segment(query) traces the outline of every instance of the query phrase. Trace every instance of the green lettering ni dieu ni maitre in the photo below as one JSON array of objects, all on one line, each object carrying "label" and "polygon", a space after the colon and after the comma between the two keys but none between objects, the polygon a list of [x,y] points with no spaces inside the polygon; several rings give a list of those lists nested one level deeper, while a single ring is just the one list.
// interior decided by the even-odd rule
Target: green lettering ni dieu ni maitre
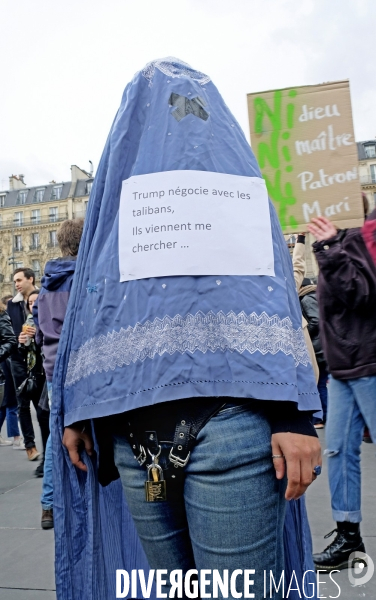
[{"label": "green lettering ni dieu ni maitre", "polygon": [[[270,198],[277,204],[277,212],[282,229],[286,230],[287,226],[296,227],[297,222],[294,216],[288,214],[288,207],[297,203],[291,181],[282,184],[282,169],[285,164],[285,172],[290,173],[293,169],[291,162],[291,154],[288,142],[290,135],[288,129],[294,129],[294,116],[295,106],[293,102],[289,101],[284,110],[283,91],[278,90],[274,92],[272,106],[263,98],[257,96],[254,100],[254,111],[255,115],[254,130],[256,134],[269,134],[269,142],[260,142],[257,147],[257,156],[261,171],[268,165],[274,170],[274,181],[267,175],[263,174]],[[294,90],[289,90],[286,95],[292,100],[298,93]],[[265,119],[270,121],[271,128],[266,128]]]},{"label": "green lettering ni dieu ni maitre", "polygon": [[274,172],[274,183],[266,174],[264,177],[269,196],[272,200],[278,204],[278,215],[282,230],[285,230],[287,226],[297,227],[298,223],[293,215],[288,216],[288,206],[292,206],[297,202],[296,198],[293,194],[293,189],[290,182],[285,183],[283,190],[281,180],[282,172],[280,168]]}]

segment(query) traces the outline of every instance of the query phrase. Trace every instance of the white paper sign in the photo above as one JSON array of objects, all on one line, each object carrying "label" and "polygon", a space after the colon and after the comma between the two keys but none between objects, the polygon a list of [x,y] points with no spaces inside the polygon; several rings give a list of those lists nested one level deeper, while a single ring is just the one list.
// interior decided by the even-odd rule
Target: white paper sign
[{"label": "white paper sign", "polygon": [[200,171],[178,170],[130,177],[123,182],[120,202],[119,225],[119,251],[120,281],[176,275],[274,275],[274,262],[269,208],[266,188],[263,178],[247,177]]}]

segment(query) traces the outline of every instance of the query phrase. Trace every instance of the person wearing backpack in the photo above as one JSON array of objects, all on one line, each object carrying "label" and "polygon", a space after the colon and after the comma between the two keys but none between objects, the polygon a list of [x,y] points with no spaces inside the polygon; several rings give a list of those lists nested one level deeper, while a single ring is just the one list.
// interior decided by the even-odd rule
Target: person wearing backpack
[{"label": "person wearing backpack", "polygon": [[[37,301],[33,307],[33,318],[37,327],[36,340],[43,348],[43,362],[46,375],[49,404],[52,405],[52,382],[57,350],[62,329],[76,266],[76,260],[84,223],[83,219],[65,220],[60,226],[57,234],[57,238],[62,257],[49,261],[46,265],[44,275],[41,281],[41,290]],[[42,529],[54,528],[53,509],[52,452],[51,439],[49,436],[46,446],[41,500],[42,510],[41,525]]]}]

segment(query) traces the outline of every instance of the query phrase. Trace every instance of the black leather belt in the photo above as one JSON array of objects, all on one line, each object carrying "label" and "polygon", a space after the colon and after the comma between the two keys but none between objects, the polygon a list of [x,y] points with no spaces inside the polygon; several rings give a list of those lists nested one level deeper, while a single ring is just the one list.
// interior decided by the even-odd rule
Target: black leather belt
[{"label": "black leather belt", "polygon": [[172,499],[175,495],[181,493],[177,490],[184,479],[184,468],[189,460],[190,454],[199,433],[208,421],[223,407],[233,399],[221,397],[217,398],[209,397],[192,398],[162,403],[128,412],[123,414],[123,432],[127,438],[135,457],[141,466],[145,467],[152,462],[151,457],[159,454],[158,461],[163,471],[164,479],[172,482],[168,484],[168,500]]},{"label": "black leather belt", "polygon": [[[165,480],[170,480],[168,486],[168,500],[181,493],[180,487],[184,480],[184,468],[189,460],[190,454],[199,433],[206,423],[225,406],[236,401],[234,397],[199,397],[170,401],[137,409],[109,417],[94,420],[95,432],[99,448],[99,465],[98,476],[101,484],[106,485],[120,477],[114,463],[112,438],[114,434],[125,435],[138,462],[146,470],[152,461],[151,456],[157,456],[159,452],[158,462],[162,469]],[[242,398],[238,402],[245,402]]]}]

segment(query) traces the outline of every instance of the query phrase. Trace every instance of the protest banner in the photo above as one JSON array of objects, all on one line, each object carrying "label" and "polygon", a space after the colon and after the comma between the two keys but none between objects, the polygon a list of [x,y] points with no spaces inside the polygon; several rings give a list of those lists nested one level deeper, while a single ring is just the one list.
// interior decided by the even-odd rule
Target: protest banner
[{"label": "protest banner", "polygon": [[248,107],[252,148],[258,160],[271,199],[277,211],[283,233],[295,233],[306,228],[312,217],[326,216],[342,229],[361,226],[364,221],[361,191],[358,175],[357,146],[354,137],[349,80],[316,85],[288,88],[248,94]]},{"label": "protest banner", "polygon": [[268,196],[264,180],[259,177],[248,177],[212,172],[188,170],[178,170],[134,176],[123,182],[119,209],[119,251],[120,281],[178,275],[274,275],[274,259]]}]

